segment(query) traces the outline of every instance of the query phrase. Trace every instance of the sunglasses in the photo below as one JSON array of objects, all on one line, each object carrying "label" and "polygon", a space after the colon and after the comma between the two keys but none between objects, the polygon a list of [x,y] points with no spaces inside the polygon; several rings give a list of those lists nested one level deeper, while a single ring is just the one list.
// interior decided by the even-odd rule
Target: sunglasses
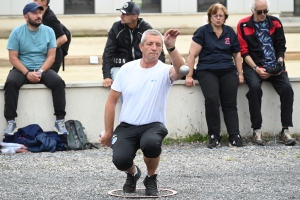
[{"label": "sunglasses", "polygon": [[267,9],[263,10],[256,10],[256,12],[258,15],[262,15],[263,13],[266,14],[270,11]]}]

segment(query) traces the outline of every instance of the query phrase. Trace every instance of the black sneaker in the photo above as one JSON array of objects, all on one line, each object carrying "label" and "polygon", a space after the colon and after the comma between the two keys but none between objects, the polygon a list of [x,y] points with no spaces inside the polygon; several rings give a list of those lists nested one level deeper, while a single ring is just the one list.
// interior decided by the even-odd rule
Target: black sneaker
[{"label": "black sneaker", "polygon": [[220,147],[220,143],[219,140],[214,136],[216,135],[211,135],[210,137],[209,144],[206,146],[211,149],[218,147],[219,145]]},{"label": "black sneaker", "polygon": [[137,173],[134,177],[132,174],[128,174],[127,172],[127,176],[126,181],[123,187],[123,192],[126,193],[134,193],[136,190],[136,184],[138,179],[139,179],[141,175],[141,171],[136,165],[137,171]]},{"label": "black sneaker", "polygon": [[239,147],[243,147],[246,146],[246,145],[240,135],[236,135],[231,138],[229,138],[230,144],[233,146]]},{"label": "black sneaker", "polygon": [[157,179],[157,174],[155,174],[151,176],[150,177],[146,176],[143,182],[146,188],[145,193],[148,196],[158,196],[157,180],[156,177]]}]

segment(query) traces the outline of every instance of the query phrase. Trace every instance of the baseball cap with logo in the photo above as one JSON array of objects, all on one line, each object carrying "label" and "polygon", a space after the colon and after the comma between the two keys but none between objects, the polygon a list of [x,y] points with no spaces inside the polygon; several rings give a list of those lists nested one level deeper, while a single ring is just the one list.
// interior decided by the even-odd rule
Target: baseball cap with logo
[{"label": "baseball cap with logo", "polygon": [[33,12],[38,9],[44,10],[42,6],[40,6],[36,3],[34,2],[30,2],[32,3],[28,3],[27,6],[26,4],[23,10],[23,15],[27,14],[29,12]]},{"label": "baseball cap with logo", "polygon": [[130,14],[139,15],[140,13],[140,7],[134,2],[126,2],[123,6],[123,7],[119,9],[115,9],[118,10],[125,14]]}]

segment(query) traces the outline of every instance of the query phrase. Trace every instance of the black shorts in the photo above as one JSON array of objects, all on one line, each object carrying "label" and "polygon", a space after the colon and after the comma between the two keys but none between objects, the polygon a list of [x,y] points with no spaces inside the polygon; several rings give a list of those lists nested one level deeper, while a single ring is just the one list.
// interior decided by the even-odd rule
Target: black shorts
[{"label": "black shorts", "polygon": [[161,153],[161,149],[162,141],[168,133],[167,129],[163,124],[159,122],[155,122],[148,124],[138,126],[129,124],[123,122],[115,129],[111,147],[113,150],[113,161],[116,166],[119,170],[126,170],[132,166],[137,150],[141,149],[145,157],[150,158],[157,158]]}]

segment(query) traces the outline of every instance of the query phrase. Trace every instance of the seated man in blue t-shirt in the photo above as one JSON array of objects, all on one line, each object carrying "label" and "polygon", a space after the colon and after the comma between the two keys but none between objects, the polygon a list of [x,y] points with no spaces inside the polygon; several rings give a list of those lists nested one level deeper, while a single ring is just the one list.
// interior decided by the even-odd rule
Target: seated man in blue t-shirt
[{"label": "seated man in blue t-shirt", "polygon": [[54,130],[58,132],[58,134],[68,134],[68,133],[65,127],[64,118],[66,113],[65,108],[66,103],[65,96],[65,83],[57,73],[50,69],[49,69],[55,60],[56,42],[54,31],[49,27],[42,25],[42,9],[44,8],[33,2],[27,4],[23,10],[23,15],[27,23],[14,28],[9,37],[7,48],[9,52],[9,59],[14,68],[10,71],[5,84],[5,102],[4,115],[7,121],[7,126],[4,131],[4,135],[13,135],[17,128],[15,120],[17,113],[16,111],[18,102],[19,90],[22,85],[30,83],[43,83],[44,85],[52,90],[52,94],[56,121],[54,125]]}]

